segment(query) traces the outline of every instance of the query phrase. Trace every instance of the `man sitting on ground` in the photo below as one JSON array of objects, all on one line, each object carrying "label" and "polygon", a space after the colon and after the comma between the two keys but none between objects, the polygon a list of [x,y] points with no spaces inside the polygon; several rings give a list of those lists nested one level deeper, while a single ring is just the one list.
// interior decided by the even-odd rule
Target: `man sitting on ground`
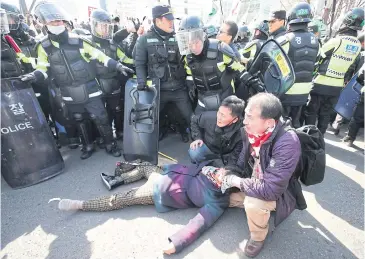
[{"label": "man sitting on ground", "polygon": [[230,175],[223,178],[222,191],[227,187],[237,187],[241,192],[231,194],[230,201],[230,207],[244,207],[246,212],[250,232],[251,236],[247,243],[244,251],[246,256],[253,257],[257,256],[263,248],[264,242],[268,233],[269,225],[270,212],[276,210],[275,224],[276,226],[291,214],[296,207],[296,197],[303,197],[299,182],[292,176],[295,170],[301,155],[301,146],[299,138],[293,130],[286,131],[285,126],[280,120],[282,113],[282,106],[279,99],[272,94],[264,93],[259,93],[249,99],[245,112],[245,117],[243,122],[244,126],[242,130],[243,142],[243,147],[237,163],[237,171],[250,178],[241,178],[234,175]]},{"label": "man sitting on ground", "polygon": [[208,111],[196,116],[192,116],[191,124],[192,138],[195,140],[190,144],[189,155],[193,163],[199,163],[203,161],[216,159],[216,166],[222,166],[230,164],[235,165],[242,148],[242,143],[240,130],[242,126],[242,122],[245,102],[237,97],[232,95],[223,100],[217,112],[213,111]]}]

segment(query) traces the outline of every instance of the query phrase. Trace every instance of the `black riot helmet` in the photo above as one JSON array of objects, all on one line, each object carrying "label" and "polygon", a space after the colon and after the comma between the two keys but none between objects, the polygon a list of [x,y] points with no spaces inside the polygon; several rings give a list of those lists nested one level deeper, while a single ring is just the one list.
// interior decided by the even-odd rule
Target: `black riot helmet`
[{"label": "black riot helmet", "polygon": [[112,23],[112,19],[110,15],[104,10],[100,9],[95,9],[92,13],[90,17],[91,29],[91,34],[96,37],[99,38],[104,39],[108,39],[106,40],[112,39],[113,35],[114,27]]},{"label": "black riot helmet", "polygon": [[21,19],[23,16],[20,11],[15,5],[7,3],[1,2],[1,6],[0,8],[4,9],[7,16],[7,19],[10,31],[17,30],[19,29],[20,25]]},{"label": "black riot helmet", "polygon": [[206,35],[204,29],[204,25],[201,19],[197,16],[188,16],[180,21],[179,29],[176,33],[176,40],[178,44],[179,50],[181,55],[186,55],[191,54],[199,55],[203,49],[204,42],[206,38]]},{"label": "black riot helmet", "polygon": [[288,24],[307,23],[311,22],[313,15],[311,6],[308,3],[302,2],[295,5],[290,12],[287,19],[288,20]]},{"label": "black riot helmet", "polygon": [[251,33],[248,27],[249,26],[243,25],[245,26],[241,26],[238,31],[237,36],[237,42],[248,41],[249,41],[252,34]]},{"label": "black riot helmet", "polygon": [[56,21],[69,21],[68,15],[64,9],[55,3],[54,2],[46,1],[40,1],[36,6],[34,10],[34,12],[40,23],[41,23],[46,26],[49,22]]},{"label": "black riot helmet", "polygon": [[269,29],[268,22],[266,21],[261,21],[263,22],[256,23],[254,27],[254,32],[253,39],[267,40],[269,36]]},{"label": "black riot helmet", "polygon": [[342,23],[340,27],[340,30],[344,28],[348,28],[356,31],[360,31],[364,25],[364,12],[363,8],[355,8],[353,9],[347,13],[343,19]]}]

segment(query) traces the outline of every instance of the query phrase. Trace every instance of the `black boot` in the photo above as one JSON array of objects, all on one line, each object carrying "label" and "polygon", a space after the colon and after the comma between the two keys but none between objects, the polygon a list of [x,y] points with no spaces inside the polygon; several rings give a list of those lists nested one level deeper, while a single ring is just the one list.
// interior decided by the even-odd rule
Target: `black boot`
[{"label": "black boot", "polygon": [[117,107],[114,118],[114,122],[115,130],[116,139],[118,140],[123,138],[123,126],[124,114],[122,110]]},{"label": "black boot", "polygon": [[103,182],[108,189],[109,190],[111,190],[119,186],[124,184],[124,180],[123,179],[122,181],[120,176],[110,176],[103,173],[101,174],[101,178]]},{"label": "black boot", "polygon": [[120,157],[121,155],[121,153],[119,147],[118,147],[116,142],[114,140],[111,144],[107,144],[105,149],[107,153],[113,155],[115,157]]},{"label": "black boot", "polygon": [[89,158],[92,154],[94,151],[94,145],[92,144],[88,144],[90,145],[83,145],[83,147],[81,149],[82,154],[81,154],[80,158],[83,160]]},{"label": "black boot", "polygon": [[94,151],[94,146],[92,140],[90,139],[90,135],[84,122],[82,122],[78,124],[80,132],[83,145],[82,150],[81,148],[82,153],[80,157],[82,160],[86,159],[90,157]]},{"label": "black boot", "polygon": [[68,146],[70,149],[74,149],[78,148],[80,143],[80,139],[78,138],[69,138],[68,141]]},{"label": "black boot", "polygon": [[106,144],[105,149],[107,153],[112,155],[115,157],[120,157],[121,155],[121,154],[119,147],[117,145],[116,141],[113,140],[113,136],[112,129],[109,125],[105,124],[104,125],[100,124],[96,126],[97,127],[101,136],[104,138],[105,146]]},{"label": "black boot", "polygon": [[105,149],[106,146],[105,143],[104,139],[102,137],[98,137],[96,140],[96,143],[100,149]]},{"label": "black boot", "polygon": [[140,164],[142,161],[139,159],[128,162],[117,162],[115,172],[114,171],[115,176],[119,176],[132,170],[136,168],[138,166],[134,164]]},{"label": "black boot", "polygon": [[179,129],[182,141],[185,143],[189,142],[189,135],[187,129],[181,126],[180,125]]}]

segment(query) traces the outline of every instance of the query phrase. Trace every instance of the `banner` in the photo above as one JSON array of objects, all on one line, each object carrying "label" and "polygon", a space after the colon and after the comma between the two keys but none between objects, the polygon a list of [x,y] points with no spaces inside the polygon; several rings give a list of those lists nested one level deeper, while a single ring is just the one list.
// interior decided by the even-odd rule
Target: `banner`
[{"label": "banner", "polygon": [[88,16],[90,19],[91,13],[95,10],[99,8],[88,6]]}]

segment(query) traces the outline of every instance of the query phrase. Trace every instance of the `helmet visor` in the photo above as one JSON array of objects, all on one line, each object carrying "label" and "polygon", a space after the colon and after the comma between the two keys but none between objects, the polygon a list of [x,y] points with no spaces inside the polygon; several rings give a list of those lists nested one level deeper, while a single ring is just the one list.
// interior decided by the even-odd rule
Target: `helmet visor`
[{"label": "helmet visor", "polygon": [[7,17],[7,15],[4,10],[1,10],[0,13],[0,28],[1,34],[6,34],[10,33],[9,25]]},{"label": "helmet visor", "polygon": [[192,54],[199,55],[203,49],[205,37],[205,33],[204,33],[203,29],[195,29],[197,30],[185,31],[180,31],[176,33],[176,39],[178,44],[179,50],[181,55],[185,55]]},{"label": "helmet visor", "polygon": [[19,14],[10,12],[8,12],[6,13],[9,27],[9,30],[17,30],[19,27],[20,23],[20,19]]},{"label": "helmet visor", "polygon": [[69,19],[67,14],[65,10],[62,8],[50,2],[51,3],[42,3],[38,5],[35,9],[35,13],[41,23],[46,24],[53,21],[58,21],[62,20],[63,21],[68,21],[72,19]]},{"label": "helmet visor", "polygon": [[100,20],[92,19],[91,22],[91,33],[95,36],[102,39],[112,39],[113,35],[113,28],[114,30],[113,24],[99,21]]}]

